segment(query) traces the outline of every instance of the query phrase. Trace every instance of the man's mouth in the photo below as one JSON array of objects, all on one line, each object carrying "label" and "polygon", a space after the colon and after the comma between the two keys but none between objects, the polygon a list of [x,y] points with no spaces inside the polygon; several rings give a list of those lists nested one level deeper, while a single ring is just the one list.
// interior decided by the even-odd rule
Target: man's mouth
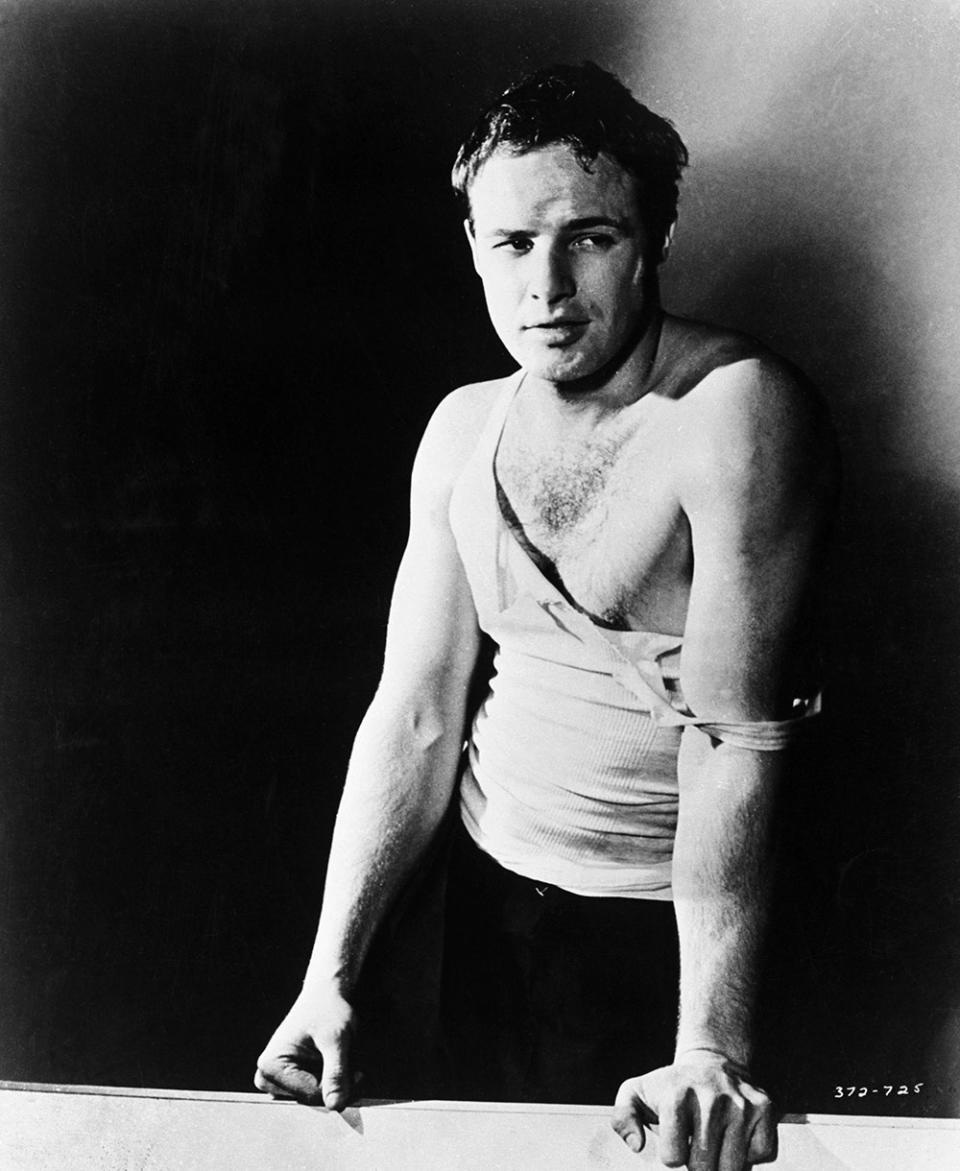
[{"label": "man's mouth", "polygon": [[538,322],[524,327],[525,331],[540,335],[543,339],[554,344],[572,341],[580,337],[589,323],[586,319],[564,318],[560,318],[542,322]]},{"label": "man's mouth", "polygon": [[530,329],[549,329],[563,326],[580,325],[587,323],[587,319],[582,319],[570,317],[559,317],[552,319],[531,323],[523,328]]}]

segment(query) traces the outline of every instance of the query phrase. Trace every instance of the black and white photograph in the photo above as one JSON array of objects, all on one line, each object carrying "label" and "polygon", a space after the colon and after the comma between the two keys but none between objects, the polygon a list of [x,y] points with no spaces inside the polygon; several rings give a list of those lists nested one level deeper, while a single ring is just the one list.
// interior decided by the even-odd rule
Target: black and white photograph
[{"label": "black and white photograph", "polygon": [[535,1171],[681,1167],[696,1171],[940,1171],[960,1155],[960,2],[941,0],[0,0],[0,1163],[4,1168]]}]

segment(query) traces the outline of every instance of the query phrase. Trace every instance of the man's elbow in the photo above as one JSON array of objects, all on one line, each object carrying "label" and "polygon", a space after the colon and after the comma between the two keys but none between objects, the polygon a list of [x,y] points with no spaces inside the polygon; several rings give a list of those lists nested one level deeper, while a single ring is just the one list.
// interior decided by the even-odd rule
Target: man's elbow
[{"label": "man's elbow", "polygon": [[385,678],[381,682],[367,715],[373,723],[390,730],[391,738],[402,741],[411,752],[428,753],[455,737],[458,742],[463,738],[467,690],[465,686],[444,685],[436,681],[427,681],[400,686]]}]

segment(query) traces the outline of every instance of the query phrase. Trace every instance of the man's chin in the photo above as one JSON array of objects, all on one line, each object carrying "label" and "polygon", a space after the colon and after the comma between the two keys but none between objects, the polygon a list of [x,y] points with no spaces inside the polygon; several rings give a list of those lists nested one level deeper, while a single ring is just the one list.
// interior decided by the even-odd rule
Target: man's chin
[{"label": "man's chin", "polygon": [[529,376],[553,383],[563,383],[574,382],[586,377],[595,372],[597,365],[584,354],[576,352],[548,352],[527,350],[513,355]]}]

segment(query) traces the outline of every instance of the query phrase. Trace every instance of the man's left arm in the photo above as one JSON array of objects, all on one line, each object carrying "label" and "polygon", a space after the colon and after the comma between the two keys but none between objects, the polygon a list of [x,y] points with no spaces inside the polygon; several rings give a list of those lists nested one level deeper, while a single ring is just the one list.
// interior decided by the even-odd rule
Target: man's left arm
[{"label": "man's left arm", "polygon": [[[798,627],[809,579],[836,486],[833,435],[817,398],[787,371],[753,361],[716,372],[681,405],[687,417],[698,421],[681,470],[681,502],[691,527],[694,567],[681,668],[684,699],[698,718],[725,724],[788,719],[798,683],[796,668]],[[639,1122],[658,1116],[660,1157],[665,1164],[703,1171],[735,1171],[776,1157],[776,1122],[769,1098],[751,1079],[754,1009],[761,945],[767,915],[774,850],[774,816],[783,763],[782,752],[742,747],[691,727],[684,734],[678,765],[680,798],[673,867],[673,886],[681,955],[680,1018],[674,1064],[624,1083],[618,1096],[614,1126],[632,1147],[643,1142]]]}]

